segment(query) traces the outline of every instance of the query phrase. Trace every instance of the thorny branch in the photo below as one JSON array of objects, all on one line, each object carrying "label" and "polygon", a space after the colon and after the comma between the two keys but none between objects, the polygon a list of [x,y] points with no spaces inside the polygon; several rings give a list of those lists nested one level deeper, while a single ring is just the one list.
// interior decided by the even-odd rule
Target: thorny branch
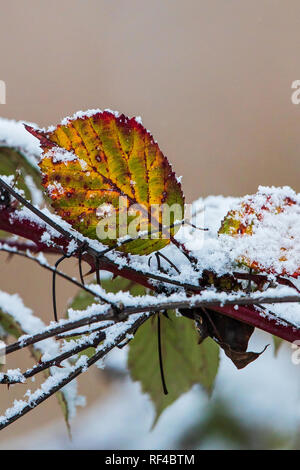
[{"label": "thorny branch", "polygon": [[1,243],[0,239],[0,251],[6,252],[12,255],[18,255],[33,261],[38,264],[43,268],[54,273],[59,276],[71,283],[84,290],[88,293],[92,295],[100,300],[105,303],[111,303],[96,291],[92,289],[85,285],[84,285],[74,278],[69,276],[63,272],[57,269],[42,261],[38,258],[33,256],[29,251],[24,252],[17,249],[9,246],[5,240]]},{"label": "thorny branch", "polygon": [[106,335],[102,332],[96,332],[98,333],[93,333],[74,347],[66,351],[52,359],[45,361],[41,361],[36,365],[30,369],[27,370],[17,378],[13,378],[8,375],[10,374],[0,374],[0,383],[9,385],[23,382],[28,378],[32,377],[38,373],[47,369],[51,367],[56,366],[60,367],[61,363],[65,360],[83,351],[89,347],[96,347],[99,343],[105,339]]},{"label": "thorny branch", "polygon": [[[141,306],[128,306],[120,310],[119,319],[116,319],[114,311],[111,307],[107,306],[104,311],[101,309],[100,313],[88,314],[77,320],[61,320],[59,323],[47,328],[43,332],[30,336],[25,336],[18,341],[6,347],[6,355],[54,336],[88,325],[108,320],[119,321],[124,321],[131,315],[139,313],[151,313],[162,310],[190,309],[194,309],[202,307],[207,308],[212,308],[221,313],[223,313],[222,300],[216,298],[208,301],[194,300],[192,305],[189,299],[178,301],[166,301],[157,303],[145,304]],[[266,314],[263,310],[258,307],[254,307],[252,313],[252,324],[272,334],[274,327],[281,338],[292,342],[299,338],[299,329],[294,325],[284,320],[279,320],[278,317],[270,313]],[[231,314],[224,313],[233,318],[246,322],[246,316],[250,311],[243,306],[248,305],[262,303],[269,304],[273,303],[300,302],[300,295],[279,298],[273,297],[258,297],[254,299],[250,297],[245,297],[241,299],[237,297],[226,301],[229,305],[239,305],[239,309],[233,309]],[[268,316],[268,322],[264,325],[265,316]]]}]

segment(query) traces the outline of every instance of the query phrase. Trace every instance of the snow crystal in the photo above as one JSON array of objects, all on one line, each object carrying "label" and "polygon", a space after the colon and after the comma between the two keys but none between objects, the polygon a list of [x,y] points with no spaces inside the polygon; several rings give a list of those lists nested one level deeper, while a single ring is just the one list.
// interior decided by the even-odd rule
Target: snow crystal
[{"label": "snow crystal", "polygon": [[141,116],[137,116],[134,118],[135,120],[138,124],[143,125]]},{"label": "snow crystal", "polygon": [[75,240],[71,240],[68,245],[67,250],[67,254],[70,255],[75,252],[78,246],[78,245]]},{"label": "snow crystal", "polygon": [[2,379],[3,380],[4,377],[9,379],[9,380],[18,382],[22,383],[26,380],[22,373],[21,373],[20,369],[10,369],[4,374],[5,373],[0,373],[0,383]]},{"label": "snow crystal", "polygon": [[[239,215],[233,217],[238,217],[242,224],[247,227],[251,227],[251,233],[235,236],[224,234],[220,236],[221,245],[226,252],[229,253],[233,264],[238,260],[249,262],[261,267],[263,271],[279,274],[288,274],[292,275],[298,271],[300,267],[300,195],[297,195],[290,187],[277,188],[259,187],[258,193],[252,196],[247,196],[242,199],[242,204],[251,209],[246,212],[239,202],[234,209]],[[291,204],[287,203],[287,199],[293,201]]]},{"label": "snow crystal", "polygon": [[42,235],[40,239],[41,243],[43,243],[47,245],[48,246],[50,246],[52,243],[51,239],[51,235],[47,232],[45,231]]},{"label": "snow crystal", "polygon": [[[69,122],[77,119],[88,118],[94,116],[94,115],[99,113],[103,113],[102,109],[97,108],[99,109],[89,109],[85,111],[79,111],[75,112],[72,116],[68,116],[64,118],[61,122],[61,125],[68,125]],[[112,114],[116,117],[120,117],[118,116],[120,115],[118,111],[111,111],[113,110],[107,108],[107,109],[103,110]],[[48,132],[52,131],[48,128]]]},{"label": "snow crystal", "polygon": [[59,147],[55,146],[47,151],[43,156],[43,158],[52,158],[52,159],[54,163],[59,163],[61,162],[66,163],[72,161],[77,161],[78,157],[74,152],[68,151],[66,149]]},{"label": "snow crystal", "polygon": [[44,201],[43,196],[41,190],[38,189],[31,175],[25,175],[25,183],[29,190],[31,195],[32,200],[32,204],[37,206],[41,206],[42,205]]}]

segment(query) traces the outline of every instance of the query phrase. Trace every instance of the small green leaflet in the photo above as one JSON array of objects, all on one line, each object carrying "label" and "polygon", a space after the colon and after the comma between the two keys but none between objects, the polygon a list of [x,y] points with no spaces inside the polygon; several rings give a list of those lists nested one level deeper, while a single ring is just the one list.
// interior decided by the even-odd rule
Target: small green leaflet
[{"label": "small green leaflet", "polygon": [[[31,165],[25,157],[18,151],[12,148],[8,147],[0,147],[0,174],[9,176],[10,175],[14,175],[16,178],[16,187],[23,190],[25,194],[26,199],[33,202],[33,187],[40,191],[41,197],[44,197],[41,185],[41,179],[39,170]],[[19,171],[19,176],[17,176],[17,171]]]},{"label": "small green leaflet", "polygon": [[280,338],[274,335],[273,336],[274,353],[274,354],[276,357],[278,353],[281,346],[283,342],[284,341]]}]

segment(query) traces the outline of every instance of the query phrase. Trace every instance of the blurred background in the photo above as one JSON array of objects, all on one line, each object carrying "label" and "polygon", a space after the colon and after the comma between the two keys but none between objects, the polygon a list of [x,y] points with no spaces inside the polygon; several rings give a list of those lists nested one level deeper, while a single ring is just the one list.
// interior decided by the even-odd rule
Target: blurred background
[{"label": "blurred background", "polygon": [[[255,192],[258,185],[289,185],[300,192],[300,105],[291,104],[292,82],[300,78],[300,3],[296,0],[208,0],[94,0],[10,1],[0,0],[0,80],[5,80],[7,89],[6,104],[0,106],[0,116],[8,118],[32,121],[42,126],[53,124],[80,109],[108,107],[128,115],[141,115],[145,126],[151,131],[179,175],[183,175],[183,188],[188,202],[209,194],[239,195]],[[80,411],[73,427],[74,440],[69,441],[54,398],[1,433],[0,448],[143,448],[201,447],[206,448],[241,447],[297,447],[300,403],[298,371],[291,365],[289,346],[283,346],[276,363],[271,348],[254,364],[239,373],[223,357],[213,401],[208,402],[197,388],[165,413],[155,430],[150,432],[153,411],[149,402],[126,377],[123,354],[113,358],[107,372],[92,370],[80,380],[80,391],[87,396],[87,407]],[[48,322],[51,317],[50,275],[25,261],[14,259],[5,264],[6,256],[1,255],[0,287],[9,293],[19,292],[27,305]],[[71,287],[59,282],[59,304],[62,311],[74,292]],[[11,394],[1,388],[1,410],[11,402]],[[253,347],[264,345],[271,338],[256,334]],[[67,272],[74,273],[75,262],[65,262]],[[20,397],[27,390],[21,385]],[[17,359],[26,363],[27,357]]]}]

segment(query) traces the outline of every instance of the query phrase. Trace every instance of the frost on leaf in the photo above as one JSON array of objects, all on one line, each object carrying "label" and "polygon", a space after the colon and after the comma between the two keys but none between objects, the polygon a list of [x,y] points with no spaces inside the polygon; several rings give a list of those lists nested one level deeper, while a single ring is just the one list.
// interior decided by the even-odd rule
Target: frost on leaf
[{"label": "frost on leaf", "polygon": [[300,276],[300,196],[288,187],[277,188],[273,187],[259,187],[257,194],[243,197],[235,208],[228,212],[223,221],[219,232],[227,248],[229,248],[235,260],[255,270],[278,275],[287,275],[295,277]]},{"label": "frost on leaf", "polygon": [[[40,141],[43,151],[40,167],[43,175],[43,184],[52,200],[52,205],[57,213],[77,230],[91,239],[97,238],[97,224],[105,218],[108,228],[116,227],[115,237],[100,240],[110,246],[115,245],[117,239],[127,235],[129,224],[138,220],[136,232],[157,232],[156,238],[139,239],[118,247],[119,250],[135,254],[147,254],[160,249],[169,243],[170,237],[176,232],[174,227],[168,230],[168,236],[161,232],[162,211],[151,211],[152,207],[177,204],[181,209],[183,218],[184,199],[180,184],[167,159],[162,153],[150,133],[134,118],[129,118],[110,111],[98,111],[82,113],[66,119],[54,129],[43,132],[28,128]],[[109,207],[115,210],[115,219],[109,217]]]}]

